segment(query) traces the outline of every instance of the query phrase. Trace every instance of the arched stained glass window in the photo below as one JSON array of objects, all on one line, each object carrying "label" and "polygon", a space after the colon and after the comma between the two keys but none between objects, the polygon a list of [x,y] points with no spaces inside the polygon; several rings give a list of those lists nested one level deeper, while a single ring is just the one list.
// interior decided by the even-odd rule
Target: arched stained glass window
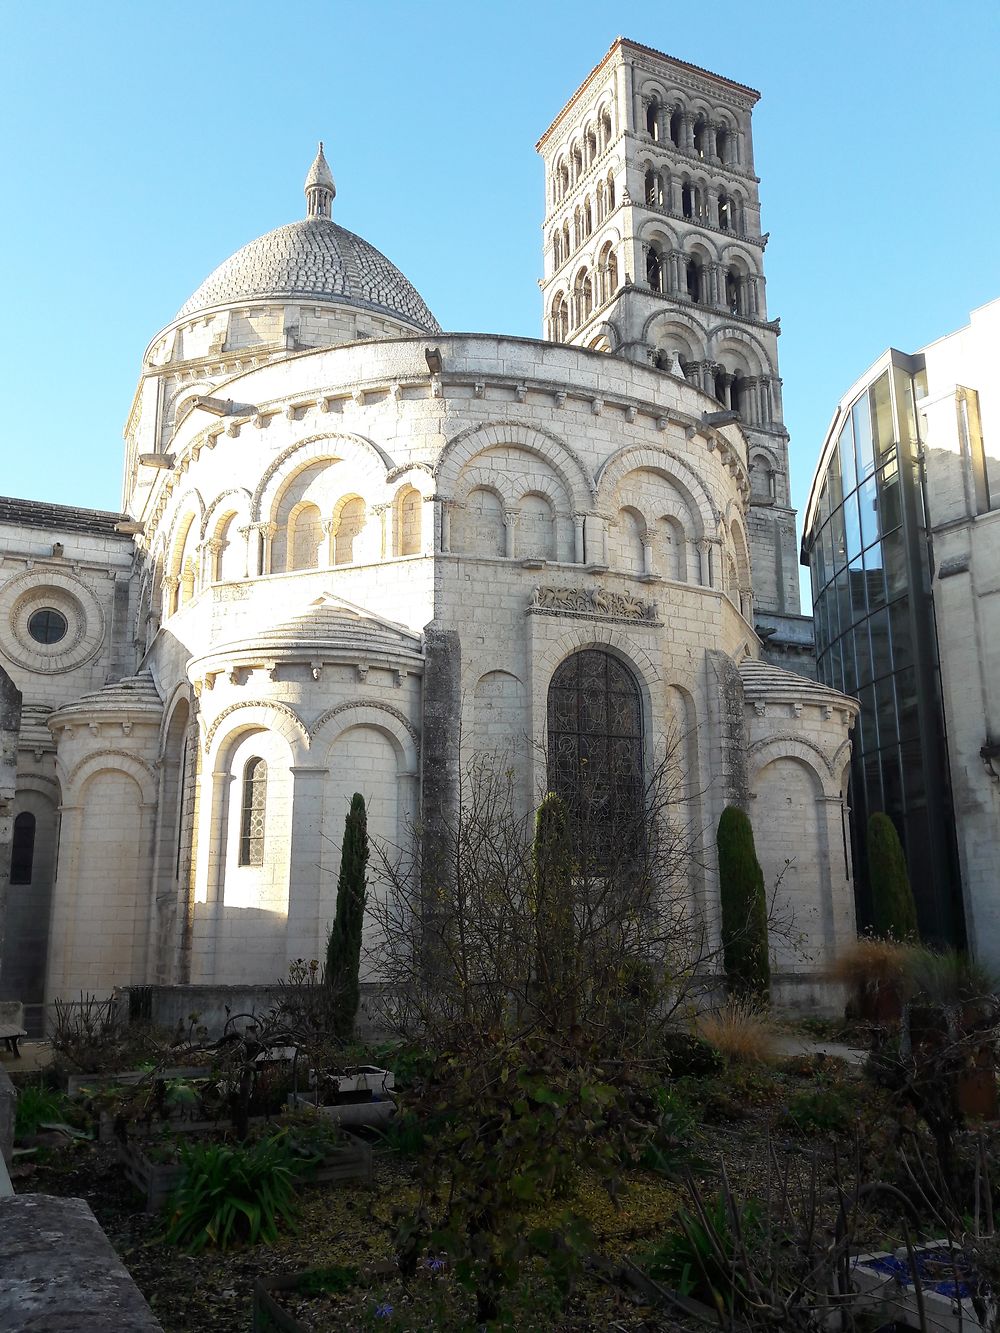
[{"label": "arched stained glass window", "polygon": [[242,810],[239,861],[240,866],[263,866],[267,772],[266,762],[261,757],[251,757],[244,767],[242,790]]},{"label": "arched stained glass window", "polygon": [[643,794],[641,701],[636,678],[626,665],[607,652],[589,648],[575,654],[562,663],[553,676],[548,693],[548,787],[564,801],[569,811],[579,854],[592,869],[609,864],[624,852],[635,836]]},{"label": "arched stained glass window", "polygon": [[10,884],[15,885],[30,885],[32,879],[36,824],[35,814],[28,812],[21,812],[15,817],[10,868]]}]

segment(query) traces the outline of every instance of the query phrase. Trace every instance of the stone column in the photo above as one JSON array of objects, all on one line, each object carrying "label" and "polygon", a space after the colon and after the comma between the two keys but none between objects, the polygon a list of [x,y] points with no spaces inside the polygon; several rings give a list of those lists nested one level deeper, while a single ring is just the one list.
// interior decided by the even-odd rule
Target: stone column
[{"label": "stone column", "polygon": [[574,529],[574,563],[579,564],[585,563],[585,516],[578,514],[573,517]]},{"label": "stone column", "polygon": [[508,558],[513,558],[516,552],[516,530],[519,517],[519,511],[511,510],[504,515],[505,532],[504,537],[504,555]]},{"label": "stone column", "polygon": [[712,575],[710,551],[711,542],[706,538],[702,538],[695,543],[697,547],[700,565],[700,586],[707,587],[712,587]]},{"label": "stone column", "polygon": [[170,575],[164,574],[162,579],[163,613],[162,619],[166,619],[175,612],[177,604],[177,594],[181,579],[176,575]]},{"label": "stone column", "polygon": [[688,111],[681,112],[681,130],[680,137],[681,141],[680,145],[681,151],[692,155],[694,151],[694,119]]},{"label": "stone column", "polygon": [[332,518],[328,518],[321,521],[325,539],[326,555],[325,565],[329,567],[333,566],[335,562],[335,537],[337,525],[337,521]]},{"label": "stone column", "polygon": [[440,547],[442,553],[450,553],[451,547],[452,505],[450,501],[441,500],[439,505],[441,530]]},{"label": "stone column", "polygon": [[372,513],[376,516],[378,527],[379,559],[384,559],[394,553],[390,518],[392,509],[391,502],[381,502],[371,505]]},{"label": "stone column", "polygon": [[277,530],[277,524],[268,522],[260,525],[262,541],[261,574],[274,572],[271,567],[271,552],[272,542]]},{"label": "stone column", "polygon": [[681,183],[677,177],[673,173],[668,177],[667,187],[666,204],[669,212],[678,216],[681,211]]},{"label": "stone column", "polygon": [[648,534],[643,540],[643,574],[648,576],[653,574],[652,542]]},{"label": "stone column", "polygon": [[717,160],[718,156],[716,135],[717,127],[715,123],[706,123],[704,134],[705,149],[705,161],[712,162]]}]

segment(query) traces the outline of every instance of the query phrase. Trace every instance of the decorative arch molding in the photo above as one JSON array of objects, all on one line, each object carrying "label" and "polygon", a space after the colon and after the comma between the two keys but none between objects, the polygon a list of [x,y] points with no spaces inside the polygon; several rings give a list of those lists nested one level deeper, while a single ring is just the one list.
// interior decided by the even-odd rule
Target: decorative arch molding
[{"label": "decorative arch molding", "polygon": [[517,505],[513,480],[508,474],[486,468],[475,467],[464,470],[461,479],[461,485],[454,491],[453,502],[458,507],[466,506],[469,497],[473,492],[483,490],[488,491],[497,497],[503,507],[505,514]]},{"label": "decorative arch molding", "polygon": [[605,319],[598,325],[593,333],[594,338],[605,337],[610,347],[610,354],[615,354],[623,344],[623,338],[618,326],[614,321]]},{"label": "decorative arch molding", "polygon": [[187,703],[189,710],[189,722],[197,714],[197,703],[190,685],[186,682],[181,682],[172,692],[169,699],[165,701],[159,732],[157,753],[161,760],[165,754],[167,741],[177,710],[182,703]]},{"label": "decorative arch molding", "polygon": [[771,446],[761,444],[755,441],[750,449],[749,460],[751,467],[755,458],[763,458],[773,471],[781,471],[781,462],[776,451]]},{"label": "decorative arch molding", "polygon": [[660,218],[650,218],[642,222],[636,232],[637,239],[646,244],[658,243],[667,250],[676,248],[678,244],[677,233],[670,223]]},{"label": "decorative arch molding", "polygon": [[206,509],[202,522],[200,535],[203,540],[210,535],[209,530],[218,511],[230,497],[240,497],[240,504],[224,507],[222,517],[229,513],[240,513],[245,512],[249,518],[250,508],[252,497],[250,491],[244,487],[235,487],[224,490],[215,497]]},{"label": "decorative arch molding", "polygon": [[331,432],[307,437],[284,450],[266,469],[251,498],[250,512],[251,522],[266,521],[283,485],[309,463],[326,459],[343,459],[343,454],[336,452],[336,445],[343,445],[350,456],[359,461],[379,487],[383,487],[388,473],[394,466],[394,461],[372,441],[358,434],[346,432]]},{"label": "decorative arch molding", "polygon": [[536,496],[544,498],[552,507],[554,515],[564,517],[571,516],[567,503],[570,499],[552,478],[539,476],[519,479],[513,507],[518,508],[527,496]]},{"label": "decorative arch molding", "polygon": [[[217,390],[218,385],[209,379],[182,381],[167,401],[163,415],[163,420],[172,422],[171,440],[193,409],[198,398],[204,396],[212,396]],[[178,408],[187,406],[182,416],[178,418]],[[189,404],[184,400],[190,400]]]},{"label": "decorative arch molding", "polygon": [[[221,710],[206,728],[204,747],[205,751],[209,751],[223,721],[237,712],[254,709],[260,720],[259,724],[262,728],[275,731],[290,740],[290,731],[296,733],[301,740],[304,748],[308,750],[310,739],[308,729],[297,713],[288,705],[281,702],[262,699],[255,699],[236,702]],[[273,725],[275,716],[282,719],[284,724]],[[253,725],[253,721],[248,721],[247,726]]]},{"label": "decorative arch molding", "polygon": [[667,448],[644,446],[627,446],[608,457],[597,472],[598,490],[605,502],[609,502],[614,491],[628,473],[635,470],[646,469],[661,473],[681,490],[690,503],[697,526],[696,537],[704,537],[715,530],[721,519],[720,513],[703,482],[677,454]]},{"label": "decorative arch molding", "polygon": [[754,334],[743,328],[735,326],[727,322],[722,322],[709,328],[706,333],[712,355],[718,355],[718,344],[726,338],[732,338],[736,344],[749,343],[755,348],[761,361],[762,370],[773,375],[773,369],[770,355],[763,341]]},{"label": "decorative arch molding", "polygon": [[74,788],[78,788],[98,773],[105,771],[123,773],[136,782],[140,789],[144,803],[149,804],[155,798],[156,772],[155,767],[132,752],[122,749],[105,748],[94,752],[79,760],[68,772],[62,788],[65,796]]},{"label": "decorative arch molding", "polygon": [[416,489],[421,490],[421,486],[417,485],[413,478],[415,473],[433,479],[434,474],[431,466],[425,462],[417,461],[396,466],[387,471],[385,479],[387,484],[396,485],[408,480]]},{"label": "decorative arch molding", "polygon": [[648,341],[651,329],[659,321],[663,321],[666,328],[672,325],[680,326],[695,337],[700,346],[706,337],[704,329],[693,316],[682,310],[674,310],[666,311],[661,309],[655,311],[646,318],[642,328],[641,341]]},{"label": "decorative arch molding", "polygon": [[354,700],[341,703],[325,711],[308,730],[312,741],[337,717],[344,719],[343,724],[336,726],[329,738],[328,750],[340,735],[356,726],[370,726],[389,736],[397,748],[399,757],[405,761],[411,771],[416,772],[420,749],[418,733],[404,713],[390,705],[368,700]]},{"label": "decorative arch molding", "polygon": [[834,777],[834,767],[829,757],[820,746],[800,735],[784,733],[766,737],[752,743],[748,752],[751,762],[751,781],[755,779],[770,763],[783,758],[795,759],[807,767],[814,773],[821,788],[826,789],[828,778]]},{"label": "decorative arch molding", "polygon": [[23,793],[32,792],[41,795],[58,803],[60,796],[60,783],[58,778],[42,773],[29,771],[18,773],[14,799],[16,804],[17,796]]},{"label": "decorative arch molding", "polygon": [[[199,533],[204,520],[205,508],[203,499],[197,488],[189,488],[178,497],[168,531],[164,553],[164,568],[170,567],[169,573],[177,572],[173,567],[179,561],[189,528],[192,523],[197,523]],[[185,525],[185,518],[190,521]]]},{"label": "decorative arch molding", "polygon": [[761,276],[755,258],[745,243],[737,239],[723,244],[720,251],[720,257],[723,263],[728,263],[737,259],[746,266],[747,274],[751,276]]},{"label": "decorative arch molding", "polygon": [[618,627],[581,626],[568,629],[546,648],[539,659],[535,671],[536,679],[543,676],[542,689],[547,692],[550,679],[559,665],[572,654],[585,649],[609,651],[618,656],[634,670],[651,696],[653,686],[663,684],[662,671],[642,646]]},{"label": "decorative arch molding", "polygon": [[839,772],[843,775],[849,765],[852,743],[850,737],[847,737],[838,747],[834,754],[831,764],[833,773]]},{"label": "decorative arch molding", "polygon": [[596,496],[596,487],[589,471],[575,451],[558,436],[548,430],[505,419],[475,425],[461,432],[446,443],[434,467],[434,474],[440,493],[450,498],[462,469],[478,454],[492,448],[515,447],[543,458],[562,480],[576,512],[588,509]]}]

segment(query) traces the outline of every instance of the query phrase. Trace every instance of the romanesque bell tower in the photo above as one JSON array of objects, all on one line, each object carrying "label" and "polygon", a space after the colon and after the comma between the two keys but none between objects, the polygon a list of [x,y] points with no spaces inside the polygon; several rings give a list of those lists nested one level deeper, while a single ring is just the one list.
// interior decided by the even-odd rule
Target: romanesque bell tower
[{"label": "romanesque bell tower", "polygon": [[554,120],[537,145],[546,167],[543,294],[546,337],[616,354],[685,378],[716,400],[718,412],[736,412],[748,436],[753,495],[748,519],[758,629],[774,643],[802,637],[794,511],[790,506],[787,432],[783,424],[777,353],[778,320],[768,319],[763,261],[767,236],[761,234],[758,180],[754,172],[751,115],[759,96],[754,90],[620,37]]}]

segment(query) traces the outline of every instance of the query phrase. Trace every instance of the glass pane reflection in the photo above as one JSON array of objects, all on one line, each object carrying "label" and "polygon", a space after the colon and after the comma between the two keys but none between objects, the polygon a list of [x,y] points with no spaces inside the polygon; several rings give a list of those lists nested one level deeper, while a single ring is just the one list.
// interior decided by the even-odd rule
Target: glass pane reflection
[{"label": "glass pane reflection", "polygon": [[858,478],[860,479],[868,475],[874,467],[874,459],[871,421],[867,391],[855,403],[852,408],[852,417],[855,439]]}]

